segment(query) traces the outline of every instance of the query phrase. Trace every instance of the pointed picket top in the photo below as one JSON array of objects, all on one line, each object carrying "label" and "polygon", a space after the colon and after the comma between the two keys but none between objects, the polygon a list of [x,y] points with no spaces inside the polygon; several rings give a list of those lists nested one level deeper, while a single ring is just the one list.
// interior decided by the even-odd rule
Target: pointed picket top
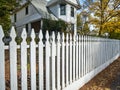
[{"label": "pointed picket top", "polygon": [[24,27],[21,35],[21,36],[23,40],[26,40],[27,36],[27,33],[25,28]]},{"label": "pointed picket top", "polygon": [[4,37],[3,29],[1,25],[0,26],[0,39]]},{"label": "pointed picket top", "polygon": [[66,35],[66,41],[68,41],[68,32]]},{"label": "pointed picket top", "polygon": [[62,33],[62,40],[64,43],[64,37],[65,39],[64,34],[64,33]]},{"label": "pointed picket top", "polygon": [[59,43],[60,41],[60,33],[58,31],[58,34],[57,39]]},{"label": "pointed picket top", "polygon": [[81,42],[81,35],[79,35],[79,42]]},{"label": "pointed picket top", "polygon": [[43,38],[42,30],[40,30],[39,35],[39,39],[42,40]]},{"label": "pointed picket top", "polygon": [[52,32],[52,38],[54,42],[55,40],[55,32]]},{"label": "pointed picket top", "polygon": [[76,40],[78,43],[78,35],[76,35]]},{"label": "pointed picket top", "polygon": [[47,30],[46,33],[46,41],[49,41],[49,34]]},{"label": "pointed picket top", "polygon": [[32,41],[35,37],[35,33],[33,28],[31,31],[31,35],[30,35],[32,39]]},{"label": "pointed picket top", "polygon": [[12,26],[10,33],[11,38],[14,39],[16,38],[16,35],[15,28]]}]

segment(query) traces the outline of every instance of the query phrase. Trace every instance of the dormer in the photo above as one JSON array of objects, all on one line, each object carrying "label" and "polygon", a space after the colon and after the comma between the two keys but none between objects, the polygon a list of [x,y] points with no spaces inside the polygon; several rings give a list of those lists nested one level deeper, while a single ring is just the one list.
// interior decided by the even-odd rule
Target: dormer
[{"label": "dormer", "polygon": [[75,14],[78,8],[79,10],[80,6],[80,5],[77,0],[50,0],[47,5],[48,9],[58,18],[63,20],[67,22],[71,22],[72,21],[71,18],[74,18],[75,20]]}]

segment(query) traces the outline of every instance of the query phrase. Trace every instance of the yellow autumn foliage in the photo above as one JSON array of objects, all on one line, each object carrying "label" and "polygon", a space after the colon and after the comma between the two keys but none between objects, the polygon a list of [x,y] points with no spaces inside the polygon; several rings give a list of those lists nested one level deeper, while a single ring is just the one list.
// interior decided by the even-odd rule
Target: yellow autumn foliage
[{"label": "yellow autumn foliage", "polygon": [[106,22],[103,26],[103,31],[104,29],[103,33],[107,32],[110,33],[111,32],[120,33],[120,21],[115,22],[117,21],[108,21],[110,22]]}]

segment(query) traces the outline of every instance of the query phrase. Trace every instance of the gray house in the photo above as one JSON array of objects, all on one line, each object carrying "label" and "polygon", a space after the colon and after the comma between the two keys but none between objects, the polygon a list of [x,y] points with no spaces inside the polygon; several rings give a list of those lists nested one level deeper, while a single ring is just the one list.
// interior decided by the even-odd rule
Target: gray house
[{"label": "gray house", "polygon": [[77,12],[76,12],[80,7],[80,5],[78,1],[76,0],[48,0],[50,1],[42,0],[22,0],[18,3],[20,3],[20,6],[14,10],[12,15],[11,16],[12,25],[14,25],[15,26],[18,33],[21,33],[22,28],[26,28],[26,30],[28,33],[29,35],[31,28],[34,28],[36,33],[38,33],[40,29],[41,29],[43,24],[42,19],[49,19],[56,20],[60,19],[64,21],[69,24],[70,28],[68,29],[74,30],[75,33],[76,31],[76,26]]}]

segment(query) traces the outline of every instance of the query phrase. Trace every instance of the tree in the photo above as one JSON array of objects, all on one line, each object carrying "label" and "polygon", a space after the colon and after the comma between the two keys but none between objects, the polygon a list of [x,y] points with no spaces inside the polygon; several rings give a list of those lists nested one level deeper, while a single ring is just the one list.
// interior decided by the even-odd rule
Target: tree
[{"label": "tree", "polygon": [[104,24],[103,29],[104,27],[104,32],[108,32],[109,34],[109,38],[120,39],[120,26],[119,28],[120,24],[120,20],[116,18],[116,20],[112,20]]},{"label": "tree", "polygon": [[82,34],[82,23],[81,14],[77,14],[77,32],[80,34]]},{"label": "tree", "polygon": [[82,11],[81,13],[77,15],[77,31],[80,35],[81,34],[87,35],[90,30],[88,26],[88,21],[85,19],[87,19],[87,15],[85,13],[84,16]]},{"label": "tree", "polygon": [[0,0],[0,26],[1,24],[4,30],[4,32],[6,35],[11,25],[10,15],[10,11],[11,13],[15,7],[15,6],[19,5],[16,3],[16,0]]},{"label": "tree", "polygon": [[118,17],[119,14],[120,16],[120,8],[119,10],[120,4],[120,0],[98,0],[100,1],[96,0],[95,0],[92,5],[90,5],[89,9],[93,14],[93,15],[90,19],[90,23],[95,25],[97,29],[98,27],[99,31],[99,35],[103,35],[102,34],[104,31],[105,30],[104,25],[108,25],[106,24],[111,21],[116,17]]},{"label": "tree", "polygon": [[88,35],[88,34],[90,31],[88,25],[88,23],[86,21],[83,26],[83,27],[82,31],[84,35]]}]

